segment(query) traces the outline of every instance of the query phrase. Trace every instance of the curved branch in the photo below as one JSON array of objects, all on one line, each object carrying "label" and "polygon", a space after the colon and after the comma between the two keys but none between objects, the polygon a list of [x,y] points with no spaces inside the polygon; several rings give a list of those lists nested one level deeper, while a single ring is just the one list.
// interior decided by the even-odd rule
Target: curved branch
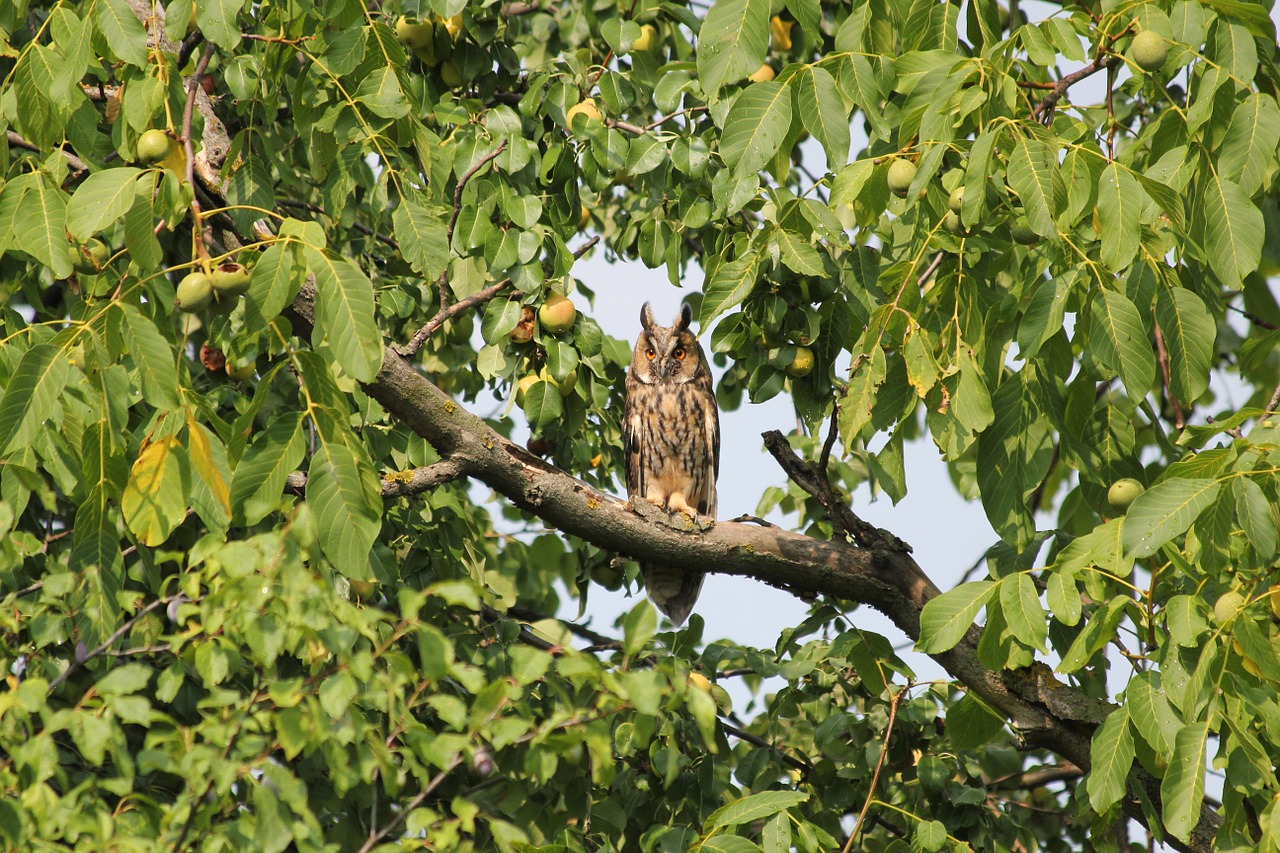
[{"label": "curved branch", "polygon": [[[750,577],[779,588],[866,603],[882,612],[913,640],[920,636],[920,609],[939,592],[908,552],[885,541],[867,549],[813,538],[774,527],[764,528],[736,522],[718,522],[708,529],[682,531],[640,515],[627,502],[599,490],[550,465],[504,437],[437,388],[388,346],[378,375],[362,389],[469,476],[478,479],[522,509],[565,532],[603,548],[636,558],[686,569]],[[981,631],[974,625],[955,648],[933,656],[949,673],[1005,716],[1025,747],[1049,749],[1087,772],[1092,733],[1114,708],[1061,681],[1043,663],[1012,671],[991,670],[982,664],[976,651]],[[1129,776],[1125,810],[1130,817],[1146,823],[1142,802],[1160,802],[1160,781],[1135,763]],[[299,338],[310,340],[315,319],[315,286],[306,284],[287,313]],[[1221,819],[1206,803],[1189,845],[1168,839],[1178,850],[1209,851]]]}]

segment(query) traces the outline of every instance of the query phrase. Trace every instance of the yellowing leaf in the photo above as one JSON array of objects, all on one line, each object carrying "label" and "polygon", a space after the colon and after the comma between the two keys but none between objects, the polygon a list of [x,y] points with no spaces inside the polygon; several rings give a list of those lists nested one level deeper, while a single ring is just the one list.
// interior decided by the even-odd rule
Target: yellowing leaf
[{"label": "yellowing leaf", "polygon": [[185,517],[187,508],[183,486],[182,461],[177,454],[180,445],[176,437],[168,437],[149,444],[140,453],[131,470],[129,480],[122,495],[121,504],[126,523],[142,544],[152,547],[162,544]]}]

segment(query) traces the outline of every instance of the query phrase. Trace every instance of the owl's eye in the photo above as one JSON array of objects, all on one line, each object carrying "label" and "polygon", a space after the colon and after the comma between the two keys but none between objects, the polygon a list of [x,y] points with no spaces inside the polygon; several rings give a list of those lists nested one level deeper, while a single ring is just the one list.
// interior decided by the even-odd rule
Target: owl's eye
[{"label": "owl's eye", "polygon": [[651,360],[654,359],[656,354],[654,349],[650,348],[646,350],[646,357]]},{"label": "owl's eye", "polygon": [[673,352],[674,357],[677,359],[684,359],[686,354],[686,350],[682,347],[677,347]]}]

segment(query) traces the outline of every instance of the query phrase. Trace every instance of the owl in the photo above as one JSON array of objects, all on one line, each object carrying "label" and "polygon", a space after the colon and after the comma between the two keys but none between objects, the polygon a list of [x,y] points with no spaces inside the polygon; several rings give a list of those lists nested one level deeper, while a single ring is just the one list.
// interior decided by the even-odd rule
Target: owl
[{"label": "owl", "polygon": [[[702,348],[689,328],[693,313],[686,304],[672,326],[657,326],[650,305],[646,302],[641,312],[642,330],[637,340],[627,378],[623,431],[629,497],[644,499],[671,512],[682,512],[704,520],[714,520],[720,444],[718,412],[709,366]],[[641,564],[642,573],[650,598],[676,625],[682,624],[691,612],[702,585],[704,574],[658,565]]]}]

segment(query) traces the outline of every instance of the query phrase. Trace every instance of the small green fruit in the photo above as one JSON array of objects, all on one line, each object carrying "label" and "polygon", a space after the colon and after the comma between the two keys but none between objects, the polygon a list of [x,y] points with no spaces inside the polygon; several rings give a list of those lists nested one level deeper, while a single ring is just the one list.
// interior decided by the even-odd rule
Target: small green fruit
[{"label": "small green fruit", "polygon": [[967,237],[971,232],[964,227],[959,214],[952,210],[948,210],[944,218],[943,224],[947,231],[958,237]]},{"label": "small green fruit", "polygon": [[1124,478],[1118,480],[1111,485],[1107,493],[1107,500],[1110,507],[1120,513],[1124,513],[1128,508],[1145,490],[1143,484],[1134,478]]},{"label": "small green fruit", "polygon": [[553,334],[560,334],[571,329],[576,319],[577,313],[574,303],[566,296],[559,294],[552,294],[540,307],[538,311],[539,323],[544,330]]},{"label": "small green fruit", "polygon": [[172,141],[165,131],[153,128],[146,131],[140,136],[137,145],[137,154],[140,161],[150,164],[155,164],[164,160],[168,155]]},{"label": "small green fruit", "polygon": [[1010,228],[1010,232],[1013,239],[1018,243],[1024,245],[1032,245],[1040,241],[1040,235],[1031,228],[1024,220],[1015,220]]},{"label": "small green fruit", "polygon": [[1214,620],[1219,625],[1226,625],[1234,619],[1246,604],[1246,600],[1243,595],[1234,590],[1230,590],[1218,598],[1214,605]]},{"label": "small green fruit", "polygon": [[899,197],[905,197],[917,173],[917,168],[915,164],[908,160],[900,158],[894,160],[889,168],[887,178],[889,190]]},{"label": "small green fruit", "polygon": [[950,210],[958,215],[962,212],[964,193],[965,191],[962,185],[951,192],[948,203]]},{"label": "small green fruit", "polygon": [[447,61],[440,64],[440,74],[442,80],[448,88],[453,89],[462,86],[464,82],[460,70],[453,62]]},{"label": "small green fruit", "polygon": [[1168,44],[1159,34],[1151,30],[1144,30],[1135,36],[1130,47],[1129,56],[1132,61],[1146,72],[1155,72],[1161,69],[1165,63],[1168,53]]},{"label": "small green fruit", "polygon": [[110,256],[110,250],[103,242],[95,238],[91,239],[77,248],[70,248],[71,260],[76,272],[87,275],[99,274]]},{"label": "small green fruit", "polygon": [[517,384],[515,397],[517,405],[523,405],[527,391],[541,379],[537,374],[528,374],[520,379]]},{"label": "small green fruit", "polygon": [[631,44],[631,53],[652,51],[658,45],[658,36],[656,28],[651,24],[644,24],[641,28],[641,35]]},{"label": "small green fruit", "polygon": [[227,262],[218,266],[211,274],[212,287],[220,300],[231,300],[247,292],[250,287],[251,279],[249,272],[243,265],[235,262]]},{"label": "small green fruit", "polygon": [[432,41],[434,28],[430,21],[419,20],[401,15],[396,21],[395,30],[397,38],[407,47],[411,50],[418,50],[423,48]]},{"label": "small green fruit", "polygon": [[175,304],[182,311],[186,313],[194,313],[202,310],[209,306],[213,299],[213,287],[209,276],[200,271],[195,271],[184,277],[177,287],[175,297]]},{"label": "small green fruit", "polygon": [[229,361],[224,367],[225,371],[229,377],[238,381],[246,381],[254,377],[257,368],[252,360],[246,363],[238,366],[233,366]]},{"label": "small green fruit", "polygon": [[796,378],[807,376],[812,370],[814,366],[814,354],[810,348],[803,346],[798,346],[793,360],[783,368],[788,376]]}]

